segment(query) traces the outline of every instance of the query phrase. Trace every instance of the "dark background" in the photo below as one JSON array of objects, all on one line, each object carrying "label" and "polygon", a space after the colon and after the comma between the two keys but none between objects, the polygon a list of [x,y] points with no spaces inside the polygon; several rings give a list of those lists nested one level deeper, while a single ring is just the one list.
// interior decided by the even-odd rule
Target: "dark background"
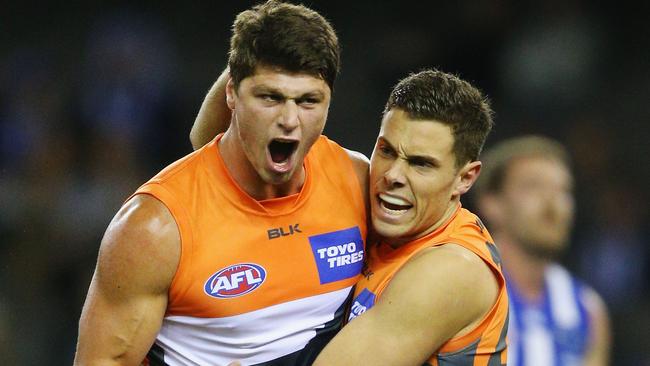
[{"label": "dark background", "polygon": [[[76,341],[78,319],[95,263],[100,239],[109,221],[129,194],[164,166],[191,151],[188,134],[205,92],[225,65],[231,24],[236,14],[254,3],[249,1],[177,2],[170,1],[129,3],[92,1],[81,4],[25,1],[4,3],[0,15],[0,360],[7,365],[70,365]],[[571,248],[562,261],[603,295],[611,312],[615,340],[614,365],[650,365],[650,262],[648,213],[650,90],[650,6],[598,1],[559,0],[543,1],[400,1],[389,2],[361,1],[306,1],[334,24],[342,45],[342,73],[337,81],[326,134],[348,148],[370,154],[378,129],[382,108],[393,84],[410,72],[433,67],[452,72],[474,83],[490,96],[496,111],[496,127],[486,145],[522,133],[546,134],[567,144],[575,159],[578,215]]]}]

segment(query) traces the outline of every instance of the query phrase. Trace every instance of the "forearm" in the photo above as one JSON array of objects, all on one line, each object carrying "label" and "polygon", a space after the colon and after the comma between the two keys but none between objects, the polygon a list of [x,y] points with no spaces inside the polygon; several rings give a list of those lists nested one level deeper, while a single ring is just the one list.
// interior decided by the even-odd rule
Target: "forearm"
[{"label": "forearm", "polygon": [[104,301],[100,294],[89,299],[83,310],[79,328],[79,337],[74,365],[139,365],[142,361],[151,346],[160,327],[162,314],[165,308],[163,299],[150,301],[137,301],[117,305],[110,301]]},{"label": "forearm", "polygon": [[212,86],[203,101],[190,133],[190,139],[194,149],[198,149],[207,143],[219,133],[223,132],[228,128],[231,118],[231,112],[226,103],[225,90],[229,77],[229,72],[227,67]]}]

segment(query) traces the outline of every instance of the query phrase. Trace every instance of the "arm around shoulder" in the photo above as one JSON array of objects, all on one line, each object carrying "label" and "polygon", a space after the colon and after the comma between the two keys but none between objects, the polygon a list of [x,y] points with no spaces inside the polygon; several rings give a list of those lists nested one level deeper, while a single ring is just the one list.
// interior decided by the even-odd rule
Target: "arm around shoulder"
[{"label": "arm around shoulder", "polygon": [[225,89],[230,76],[228,67],[226,68],[211,87],[203,101],[194,123],[190,132],[190,140],[195,150],[203,146],[213,139],[218,134],[226,131],[230,123],[232,114],[226,102],[226,93]]},{"label": "arm around shoulder", "polygon": [[390,282],[374,307],[352,321],[329,343],[313,365],[421,365],[448,340],[471,331],[494,305],[498,294],[498,283],[493,273],[479,257],[465,249],[455,245],[445,245],[441,247],[432,248],[406,263]]},{"label": "arm around shoulder", "polygon": [[158,200],[148,195],[141,194],[134,197],[123,206],[111,222],[102,240],[96,268],[81,315],[75,365],[139,365],[150,348],[161,325],[167,304],[167,293],[177,267],[180,255],[180,236],[175,221],[166,207]]}]

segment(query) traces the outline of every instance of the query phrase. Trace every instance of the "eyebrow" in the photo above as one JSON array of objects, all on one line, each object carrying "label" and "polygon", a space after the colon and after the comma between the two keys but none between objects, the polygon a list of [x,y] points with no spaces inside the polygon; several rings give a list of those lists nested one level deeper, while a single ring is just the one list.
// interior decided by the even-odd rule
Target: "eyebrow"
[{"label": "eyebrow", "polygon": [[[281,96],[286,97],[285,93],[276,88],[270,86],[264,85],[257,85],[252,88],[253,93],[265,93],[276,94]],[[324,98],[324,92],[317,90],[312,90],[314,91],[309,91],[298,96],[293,99],[314,98]]]},{"label": "eyebrow", "polygon": [[[440,166],[441,165],[440,161],[436,158],[428,155],[407,155],[406,154],[405,159],[410,162],[417,161],[422,161],[430,163],[436,166]],[[397,150],[385,137],[381,136],[377,139],[381,142],[389,146],[392,150],[397,151]]]}]

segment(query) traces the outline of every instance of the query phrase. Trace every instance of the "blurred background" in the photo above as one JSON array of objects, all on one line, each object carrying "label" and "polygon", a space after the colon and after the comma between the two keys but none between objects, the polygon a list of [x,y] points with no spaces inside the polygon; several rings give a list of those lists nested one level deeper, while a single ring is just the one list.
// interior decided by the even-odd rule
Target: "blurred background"
[{"label": "blurred background", "polygon": [[[250,1],[172,2],[85,2],[81,4],[26,1],[5,3],[0,18],[0,310],[0,359],[3,365],[68,365],[73,360],[78,320],[104,230],[123,201],[142,183],[168,164],[191,151],[188,134],[205,92],[225,66],[231,25],[236,14],[254,4]],[[571,248],[562,262],[601,293],[610,308],[614,332],[613,365],[650,365],[650,234],[647,187],[650,182],[650,41],[649,3],[630,5],[607,1],[552,0],[542,1],[488,0],[458,1],[306,1],[334,24],[342,45],[342,73],[337,81],[326,134],[348,148],[371,154],[384,103],[396,80],[420,69],[434,67],[457,74],[475,84],[490,96],[496,111],[496,127],[486,144],[523,133],[540,133],[556,138],[569,146],[575,160],[578,215]]]}]

